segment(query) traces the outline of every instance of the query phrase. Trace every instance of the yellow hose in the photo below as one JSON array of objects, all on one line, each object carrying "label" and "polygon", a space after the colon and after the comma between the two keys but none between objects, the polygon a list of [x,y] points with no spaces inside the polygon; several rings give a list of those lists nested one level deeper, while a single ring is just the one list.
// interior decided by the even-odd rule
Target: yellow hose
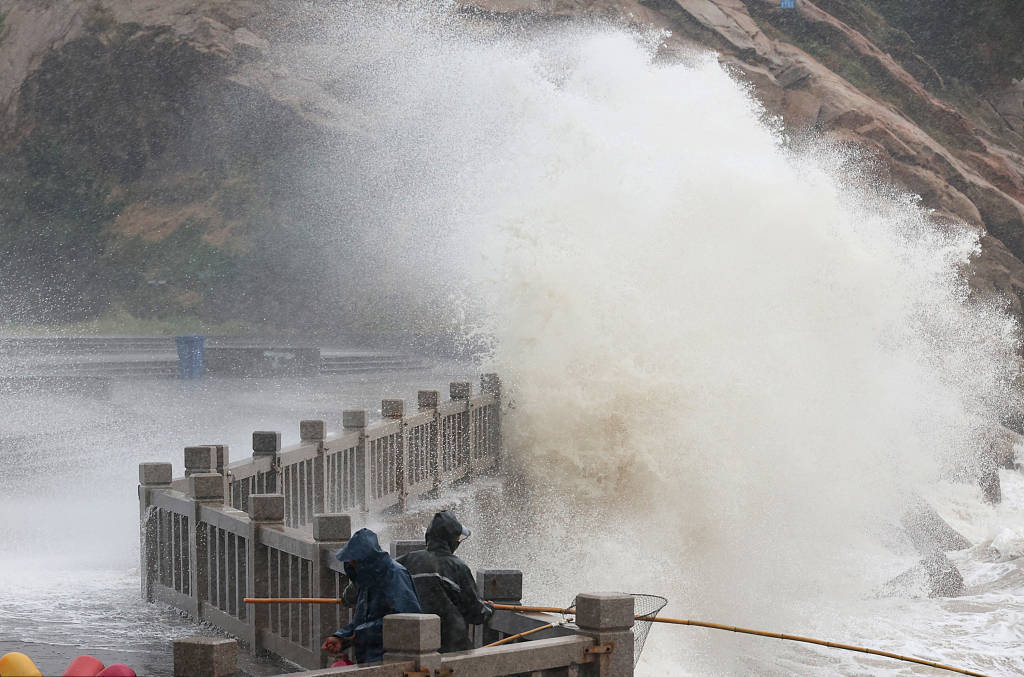
[{"label": "yellow hose", "polygon": [[514,635],[509,636],[497,641],[482,646],[481,648],[488,648],[503,645],[524,637],[553,627],[559,624],[558,622],[546,624]]},{"label": "yellow hose", "polygon": [[[879,650],[811,638],[700,621],[660,617],[636,616],[637,620],[669,624],[693,626],[811,644],[879,656],[910,663],[914,663],[974,677],[989,677],[982,673],[946,665],[937,662]],[[244,603],[280,603],[341,604],[343,600],[332,598],[244,598]],[[575,612],[572,608],[515,605],[493,603],[493,608],[497,610],[566,614]],[[551,627],[557,622],[508,637],[486,646],[498,646]]]},{"label": "yellow hose", "polygon": [[[985,674],[951,666],[932,661],[879,650],[799,636],[744,628],[700,621],[662,617],[636,616],[636,620],[670,624],[700,627],[806,643],[884,657],[905,662],[914,663],[974,677],[989,677]],[[547,607],[494,604],[495,609],[525,612],[571,613],[573,609]],[[516,636],[505,639],[511,642]],[[546,629],[542,627],[533,631]]]}]

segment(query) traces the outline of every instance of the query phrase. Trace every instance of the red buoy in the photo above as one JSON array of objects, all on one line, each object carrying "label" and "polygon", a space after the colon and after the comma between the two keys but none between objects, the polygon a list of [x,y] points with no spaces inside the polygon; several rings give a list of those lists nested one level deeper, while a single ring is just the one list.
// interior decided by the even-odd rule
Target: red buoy
[{"label": "red buoy", "polygon": [[97,677],[105,667],[103,663],[95,657],[87,655],[81,655],[72,660],[64,672],[62,673],[62,677]]}]

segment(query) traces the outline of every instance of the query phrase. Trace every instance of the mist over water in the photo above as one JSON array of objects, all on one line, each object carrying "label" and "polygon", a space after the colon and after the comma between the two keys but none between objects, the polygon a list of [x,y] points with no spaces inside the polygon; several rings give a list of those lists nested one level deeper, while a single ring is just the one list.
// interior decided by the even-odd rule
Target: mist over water
[{"label": "mist over water", "polygon": [[[596,588],[662,593],[674,614],[786,631],[849,630],[841,619],[916,557],[901,545],[897,522],[909,497],[946,479],[971,480],[979,453],[1013,401],[1018,329],[997,303],[970,299],[962,271],[979,244],[967,228],[935,226],[915,199],[877,182],[868,160],[819,140],[796,149],[745,88],[711,56],[694,55],[683,64],[657,58],[658,37],[596,24],[494,25],[442,8],[407,2],[397,8],[358,4],[331,17],[318,46],[288,57],[349,96],[354,131],[345,132],[347,172],[337,187],[368,225],[362,240],[345,243],[367,253],[367,273],[386,258],[388,272],[375,277],[412,292],[426,310],[449,313],[444,322],[491,346],[484,366],[502,373],[511,408],[505,420],[506,440],[527,480],[522,512],[506,506],[477,516],[489,529],[470,551],[489,565],[524,567],[529,601],[563,605],[579,590]],[[782,649],[702,632],[662,632],[642,663],[653,674],[743,672],[762,651],[777,658]]]}]

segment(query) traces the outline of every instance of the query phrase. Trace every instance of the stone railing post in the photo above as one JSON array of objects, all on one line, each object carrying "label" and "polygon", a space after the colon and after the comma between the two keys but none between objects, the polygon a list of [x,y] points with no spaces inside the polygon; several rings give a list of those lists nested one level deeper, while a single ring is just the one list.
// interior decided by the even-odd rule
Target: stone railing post
[{"label": "stone railing post", "polygon": [[221,481],[222,477],[218,473],[210,472],[205,473],[195,473],[188,477],[188,493],[191,498],[197,502],[206,503],[218,502],[223,500],[223,484]]},{"label": "stone railing post", "polygon": [[[268,527],[284,527],[284,495],[279,493],[253,494],[249,496],[248,513],[250,520],[250,534],[247,540],[247,577],[246,588],[250,597],[270,597],[270,577],[266,555],[259,557],[257,553],[264,552],[261,542],[261,529]],[[270,605],[262,604],[254,604],[249,607],[250,635],[249,642],[255,654],[263,650],[261,632],[269,629]]]},{"label": "stone railing post", "polygon": [[204,445],[202,446],[189,446],[184,448],[184,460],[185,476],[188,477],[197,473],[208,473],[215,472],[216,464],[216,451],[214,447]]},{"label": "stone railing post", "polygon": [[411,540],[395,540],[390,543],[389,551],[392,558],[397,559],[409,553],[425,549],[425,542],[423,539],[417,540],[409,539]]},{"label": "stone railing post", "polygon": [[419,390],[417,394],[417,404],[420,411],[432,410],[434,423],[431,438],[428,442],[428,470],[433,478],[433,489],[435,493],[440,491],[442,470],[441,461],[441,421],[437,410],[440,403],[440,392],[436,390]]},{"label": "stone railing post", "polygon": [[370,478],[365,430],[367,426],[368,414],[367,410],[343,410],[342,423],[344,431],[358,431],[359,437],[355,448],[357,488],[357,500],[361,512],[368,514],[372,497],[372,490],[369,484]]},{"label": "stone railing post", "polygon": [[224,492],[226,505],[230,505],[230,499],[231,495],[230,486],[230,478],[228,470],[229,460],[229,446],[225,444],[209,444],[203,445],[212,449],[214,453],[214,461],[212,471],[221,474],[224,479],[225,488]]},{"label": "stone railing post", "polygon": [[[454,401],[465,401],[465,425],[455,432],[459,437],[459,446],[465,456],[465,462],[467,479],[472,480],[474,472],[473,462],[474,460],[472,426],[472,418],[473,408],[470,402],[472,394],[472,384],[466,381],[450,382],[450,399]],[[457,458],[456,464],[464,459]]]},{"label": "stone railing post", "polygon": [[317,455],[313,460],[312,490],[313,499],[312,514],[324,513],[326,509],[325,492],[325,453],[326,423],[322,420],[302,420],[299,427],[301,443],[315,443],[317,447]]},{"label": "stone railing post", "polygon": [[[522,599],[523,575],[520,570],[496,569],[477,569],[476,574],[476,580],[479,593],[484,600],[500,604],[520,605]],[[501,638],[501,634],[495,630],[485,626],[477,626],[478,630],[475,634],[474,640],[476,647],[496,641]],[[496,611],[495,614],[512,613],[505,611]]]},{"label": "stone railing post", "polygon": [[224,486],[225,503],[230,503],[230,487],[226,473],[227,459],[227,445],[201,445],[184,447],[184,457],[185,477],[198,473],[217,473],[221,475]]},{"label": "stone railing post", "polygon": [[175,677],[234,677],[237,672],[237,641],[232,639],[201,637],[193,637],[173,640],[173,673]]},{"label": "stone railing post", "polygon": [[381,409],[383,418],[400,421],[401,428],[398,437],[399,443],[396,452],[396,482],[399,495],[399,510],[404,513],[407,508],[408,494],[406,480],[407,454],[407,426],[404,421],[405,399],[383,399]]},{"label": "stone railing post", "polygon": [[211,472],[196,472],[188,477],[188,495],[193,499],[193,510],[189,522],[189,594],[195,604],[194,616],[202,619],[202,607],[200,603],[207,589],[210,573],[208,569],[208,551],[209,545],[206,531],[199,528],[200,504],[224,505],[224,486],[223,475]]},{"label": "stone railing post", "polygon": [[632,596],[621,594],[579,594],[576,599],[576,624],[584,635],[592,636],[599,645],[611,645],[611,653],[596,653],[592,662],[581,666],[580,677],[629,677],[633,676],[634,652],[634,639],[632,629],[634,622],[634,602]]},{"label": "stone railing post", "polygon": [[433,614],[407,614],[403,613],[384,616],[383,628],[384,662],[389,663],[414,661],[414,670],[433,674],[441,667],[440,642],[440,618]]},{"label": "stone railing post", "polygon": [[152,582],[156,575],[158,551],[156,540],[156,529],[149,518],[149,508],[152,502],[151,495],[154,490],[170,489],[172,478],[172,463],[140,463],[139,468],[139,485],[138,490],[140,513],[140,575],[142,596],[147,601],[153,601]]},{"label": "stone railing post", "polygon": [[271,456],[271,468],[266,474],[262,488],[257,481],[252,493],[272,493],[278,490],[279,484],[278,480],[279,466],[279,460],[278,456],[281,449],[281,433],[277,431],[254,431],[252,435],[252,441],[253,457]]},{"label": "stone railing post", "polygon": [[488,443],[489,447],[488,451],[493,455],[495,470],[500,470],[502,461],[502,440],[501,427],[502,391],[500,378],[495,372],[481,375],[481,388],[483,392],[490,394],[494,397],[495,403],[491,413]]},{"label": "stone railing post", "polygon": [[[313,566],[312,593],[314,597],[333,598],[340,598],[343,591],[336,583],[335,572],[327,566],[332,561],[336,553],[351,538],[351,519],[349,515],[341,514],[315,514],[313,520],[313,538],[317,546],[317,558]],[[312,646],[319,646],[326,637],[344,625],[347,620],[347,609],[339,615],[340,605],[319,604],[313,606]],[[334,659],[331,655],[321,652],[321,667],[328,667]]]}]

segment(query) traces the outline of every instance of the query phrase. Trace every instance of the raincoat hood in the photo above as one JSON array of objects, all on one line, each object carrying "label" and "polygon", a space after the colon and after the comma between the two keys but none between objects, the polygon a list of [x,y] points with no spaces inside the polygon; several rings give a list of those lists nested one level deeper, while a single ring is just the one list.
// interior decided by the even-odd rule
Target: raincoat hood
[{"label": "raincoat hood", "polygon": [[356,661],[360,663],[381,661],[384,655],[383,638],[383,620],[386,615],[402,613],[420,613],[421,609],[411,575],[404,567],[392,560],[389,554],[381,550],[376,533],[367,529],[359,529],[335,557],[343,563],[346,574],[358,587],[356,603],[349,623],[334,633],[335,637],[344,638],[353,637]]},{"label": "raincoat hood", "polygon": [[470,535],[470,530],[464,527],[452,513],[446,510],[436,513],[426,532],[425,538],[428,549],[435,549],[439,546],[446,546],[451,553],[458,549],[460,539]]},{"label": "raincoat hood", "polygon": [[[371,530],[364,528],[356,532],[342,549],[337,553],[336,558],[344,564],[346,575],[359,586],[372,587],[381,580],[381,575],[387,567],[390,561],[390,555],[381,549],[379,543],[377,535]],[[356,565],[355,570],[350,566],[353,561]]]}]

